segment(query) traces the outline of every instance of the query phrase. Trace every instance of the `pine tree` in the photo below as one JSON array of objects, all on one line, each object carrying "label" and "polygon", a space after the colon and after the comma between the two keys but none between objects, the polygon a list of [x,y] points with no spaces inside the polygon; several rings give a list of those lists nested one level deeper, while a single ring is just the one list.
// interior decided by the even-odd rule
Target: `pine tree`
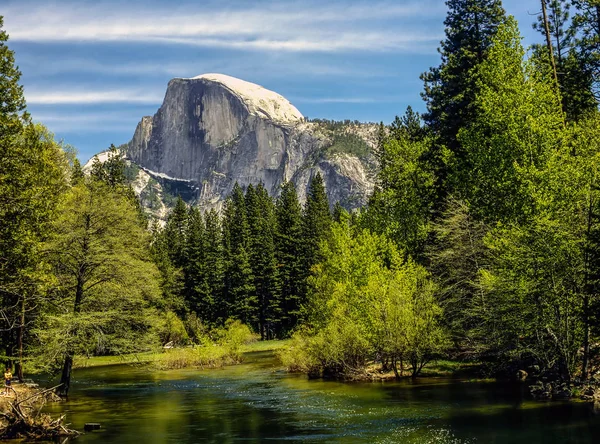
[{"label": "pine tree", "polygon": [[329,209],[329,205],[322,177],[318,172],[310,182],[303,213],[303,217],[302,238],[304,242],[304,277],[306,278],[310,275],[311,269],[321,258],[319,252],[321,242],[327,238],[331,229],[332,221],[331,215]]},{"label": "pine tree", "polygon": [[29,122],[29,115],[26,111],[26,104],[23,92],[23,88],[19,83],[21,73],[15,63],[14,52],[8,48],[7,43],[8,39],[8,35],[3,28],[3,16],[0,16],[0,115],[0,141],[2,150],[6,150],[11,142],[15,142],[13,138],[19,135],[22,131],[23,125]]},{"label": "pine tree", "polygon": [[275,331],[279,330],[280,316],[280,284],[275,253],[275,245],[274,240],[276,224],[273,201],[261,183],[255,188],[249,184],[246,193],[246,211],[248,216],[249,234],[249,249],[254,279],[254,284],[258,298],[259,308],[259,331],[262,339],[272,339]]},{"label": "pine tree", "polygon": [[343,208],[339,202],[336,202],[333,209],[332,216],[333,221],[338,223],[342,221],[347,215],[348,217],[348,212]]},{"label": "pine tree", "polygon": [[170,260],[175,266],[181,268],[185,262],[185,254],[186,236],[188,220],[188,211],[185,203],[180,196],[179,196],[173,209],[167,219],[164,231],[166,246]]},{"label": "pine tree", "polygon": [[258,328],[258,303],[250,261],[249,248],[249,233],[244,194],[242,189],[236,182],[231,194],[225,203],[223,214],[223,237],[225,265],[224,280],[224,299],[227,309],[227,316],[239,319],[246,324]]},{"label": "pine tree", "polygon": [[423,117],[427,125],[436,137],[434,147],[429,156],[436,176],[437,184],[438,201],[442,200],[448,192],[446,179],[444,146],[452,156],[464,157],[464,153],[457,139],[459,129],[469,124],[477,113],[473,103],[477,90],[477,79],[467,74],[485,60],[487,51],[499,25],[505,21],[505,13],[499,0],[447,0],[448,13],[444,23],[446,37],[439,50],[442,60],[440,66],[432,68],[421,76],[425,86],[422,95],[427,105],[427,111]]},{"label": "pine tree", "polygon": [[204,221],[200,212],[197,207],[189,208],[187,228],[185,239],[184,255],[185,259],[183,267],[185,286],[185,298],[187,307],[201,319],[208,320],[214,318],[214,301],[208,284],[207,275],[207,268],[209,265],[206,259],[206,237]]},{"label": "pine tree", "polygon": [[591,76],[592,90],[597,102],[600,100],[600,3],[596,0],[572,0],[572,4],[577,9],[572,22],[573,30],[576,34],[576,45],[579,58],[583,63],[585,72]]},{"label": "pine tree", "polygon": [[76,158],[73,162],[73,166],[72,166],[70,179],[73,186],[83,183],[85,176],[80,161]]},{"label": "pine tree", "polygon": [[227,308],[224,302],[223,293],[223,280],[224,266],[222,229],[219,215],[213,208],[204,215],[205,225],[205,274],[208,291],[213,303],[213,311],[205,319],[211,324],[223,323],[227,318]]},{"label": "pine tree", "polygon": [[[549,0],[547,4],[548,29],[555,61],[559,86],[561,93],[564,112],[569,120],[579,120],[595,109],[597,104],[592,92],[592,78],[575,46],[576,42],[575,38],[576,32],[571,25],[569,10],[571,4],[566,0]],[[542,34],[546,39],[546,27],[541,14],[537,22],[533,24],[533,28]],[[548,61],[548,48],[544,45],[535,45],[534,50],[538,56]]]},{"label": "pine tree", "polygon": [[302,210],[298,198],[294,182],[287,182],[282,185],[281,192],[277,200],[276,209],[277,228],[276,233],[276,251],[281,283],[281,335],[286,335],[295,327],[299,320],[301,307],[305,304],[306,300],[305,286],[303,285],[304,273],[304,266],[302,254]]},{"label": "pine tree", "polygon": [[125,174],[125,162],[123,153],[119,152],[115,146],[111,144],[108,151],[107,158],[103,163],[96,157],[94,157],[90,175],[96,179],[104,182],[111,187],[114,188],[124,185],[126,181]]}]

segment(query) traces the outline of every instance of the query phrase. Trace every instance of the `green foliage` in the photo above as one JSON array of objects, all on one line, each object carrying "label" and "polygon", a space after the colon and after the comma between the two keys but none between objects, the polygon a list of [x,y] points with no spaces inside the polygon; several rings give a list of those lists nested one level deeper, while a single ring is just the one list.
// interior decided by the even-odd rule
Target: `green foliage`
[{"label": "green foliage", "polygon": [[301,307],[305,301],[305,288],[302,281],[304,274],[302,227],[302,211],[293,182],[287,182],[282,185],[281,193],[276,202],[276,224],[275,236],[276,254],[281,285],[281,305],[280,334],[288,334],[298,323]]},{"label": "green foliage", "polygon": [[395,241],[399,247],[409,254],[416,258],[421,257],[428,235],[434,195],[434,176],[427,162],[423,161],[423,155],[427,152],[429,145],[429,140],[413,141],[401,135],[402,139],[391,139],[384,143],[381,155],[382,167],[378,177],[377,187],[370,199],[368,209],[362,218],[362,224],[376,232],[384,234]]},{"label": "green foliage", "polygon": [[[564,112],[569,120],[578,120],[596,109],[597,103],[592,92],[592,77],[591,72],[580,52],[576,48],[577,27],[570,20],[570,3],[566,0],[551,0],[546,2],[548,21],[548,27],[553,53]],[[547,66],[551,66],[548,54],[547,43],[533,46],[535,56],[541,58]],[[541,33],[546,42],[546,31],[543,21],[543,15],[540,14],[533,28]]]},{"label": "green foliage", "polygon": [[161,343],[161,344],[184,345],[189,339],[186,327],[183,321],[172,311],[166,311],[161,317],[159,324],[157,327],[157,333]]},{"label": "green foliage", "polygon": [[[44,296],[47,280],[39,247],[41,241],[48,235],[49,223],[52,219],[60,196],[67,189],[68,175],[68,157],[63,150],[63,146],[55,141],[52,134],[42,125],[32,123],[26,110],[22,87],[19,83],[21,73],[15,65],[14,52],[7,47],[8,35],[3,29],[3,20],[0,15],[0,302],[3,314],[0,323],[0,346],[5,356],[17,356],[21,354],[25,342],[30,340],[29,327],[36,315],[39,302]],[[21,380],[22,370],[20,361],[15,373]]]},{"label": "green foliage", "polygon": [[230,356],[239,362],[241,359],[241,350],[242,346],[250,343],[256,340],[256,335],[253,334],[249,327],[238,320],[228,319],[223,328],[216,331],[215,335],[218,339],[218,343],[227,349]]},{"label": "green foliage", "polygon": [[302,236],[305,245],[304,258],[305,276],[309,275],[311,267],[319,260],[318,254],[320,242],[327,237],[332,223],[328,200],[325,192],[325,188],[322,177],[318,172],[311,180],[309,187],[303,213],[303,219]]},{"label": "green foliage", "polygon": [[364,139],[354,132],[353,128],[357,128],[366,125],[358,121],[343,120],[345,121],[339,121],[323,119],[313,119],[309,122],[317,123],[326,136],[330,138],[331,143],[323,149],[322,156],[331,157],[339,153],[350,154],[360,158],[366,158],[371,152],[370,146],[366,143]]},{"label": "green foliage", "polygon": [[249,228],[244,194],[240,186],[236,183],[231,195],[225,203],[223,219],[223,237],[225,265],[224,278],[224,297],[227,308],[229,314],[245,323],[256,326],[258,322],[259,303],[254,284],[254,278],[250,264],[249,245]]},{"label": "green foliage", "polygon": [[120,185],[124,185],[126,180],[124,154],[118,150],[112,143],[108,150],[107,159],[102,163],[97,156],[94,158],[90,174],[93,178],[104,182],[113,188]]},{"label": "green foliage", "polygon": [[460,129],[469,124],[478,113],[473,102],[478,90],[477,79],[470,73],[486,59],[486,54],[498,27],[506,18],[500,0],[447,0],[448,13],[444,23],[446,38],[440,44],[441,64],[420,75],[425,87],[422,96],[426,102],[427,110],[423,117],[429,129],[435,137],[435,143],[428,159],[436,175],[436,182],[438,204],[452,191],[451,184],[446,183],[447,166],[445,160],[445,149],[461,160],[465,155],[457,138]]},{"label": "green foliage", "polygon": [[523,189],[526,172],[544,165],[551,150],[560,143],[563,126],[563,116],[559,99],[553,84],[551,71],[537,67],[532,63],[523,63],[524,52],[516,23],[511,17],[505,25],[500,26],[488,53],[488,58],[472,73],[476,78],[479,91],[474,101],[478,111],[477,115],[470,124],[461,130],[458,137],[467,156],[463,158],[455,157],[451,160],[454,172],[451,177],[460,198],[467,201],[477,216],[496,221],[509,221],[526,218],[530,214],[532,205]]},{"label": "green foliage", "polygon": [[474,217],[466,203],[455,199],[450,199],[441,217],[433,224],[432,231],[437,243],[428,247],[427,254],[430,270],[439,284],[438,299],[444,311],[443,322],[460,348],[463,354],[471,359],[480,359],[487,351],[487,322],[494,319],[490,313],[493,303],[489,299],[480,282],[481,273],[490,268],[491,254],[483,241],[492,228]]},{"label": "green foliage", "polygon": [[63,370],[61,393],[66,394],[69,388],[71,368],[74,355],[101,353],[121,354],[148,348],[154,341],[152,330],[154,316],[152,308],[159,298],[157,269],[149,259],[149,236],[139,222],[137,211],[129,199],[102,182],[92,181],[72,188],[60,203],[53,225],[52,235],[45,244],[45,259],[52,268],[54,280],[50,297],[35,331],[40,346],[34,349],[50,368],[62,364]]},{"label": "green foliage", "polygon": [[572,0],[572,4],[576,11],[573,17],[572,26],[572,31],[576,33],[575,41],[578,57],[583,63],[585,71],[590,75],[592,90],[597,102],[600,94],[599,88],[600,84],[600,40],[599,11],[600,5],[597,0]]},{"label": "green foliage", "polygon": [[245,196],[249,227],[249,249],[255,290],[258,297],[259,312],[258,317],[258,329],[262,339],[272,339],[275,333],[280,331],[281,307],[281,284],[276,254],[275,238],[276,222],[275,208],[274,203],[263,185],[259,184],[255,189],[252,185],[248,186]]},{"label": "green foliage", "polygon": [[206,368],[204,367],[215,368],[238,363],[243,361],[242,348],[246,345],[256,340],[256,337],[247,326],[236,320],[228,320],[224,327],[212,331],[211,335],[216,338],[218,342],[213,342],[208,335],[201,337],[200,346],[168,349],[151,357],[151,364],[155,367],[162,370],[177,369],[193,367]]},{"label": "green foliage", "polygon": [[326,149],[325,152],[326,156],[330,157],[338,153],[345,153],[353,155],[360,158],[366,157],[370,152],[370,147],[364,140],[364,139],[357,135],[352,133],[334,133],[333,140],[333,144]]},{"label": "green foliage", "polygon": [[290,367],[316,374],[351,377],[364,371],[365,365],[371,361],[391,361],[396,370],[396,363],[411,362],[413,376],[418,375],[424,365],[446,346],[445,335],[438,324],[441,310],[435,302],[433,295],[434,288],[425,270],[410,260],[404,260],[392,242],[381,236],[374,235],[365,230],[356,232],[345,222],[333,225],[330,241],[324,241],[322,247],[323,261],[314,268],[314,275],[310,278],[311,290],[307,306],[309,329],[295,335],[290,350],[281,353],[283,360]]},{"label": "green foliage", "polygon": [[208,279],[208,265],[206,256],[207,246],[207,236],[203,218],[200,212],[197,208],[190,208],[188,213],[183,256],[184,256],[184,262],[182,267],[184,275],[185,287],[184,291],[186,304],[192,313],[201,313],[204,319],[214,319],[216,310],[214,298],[210,291]]}]

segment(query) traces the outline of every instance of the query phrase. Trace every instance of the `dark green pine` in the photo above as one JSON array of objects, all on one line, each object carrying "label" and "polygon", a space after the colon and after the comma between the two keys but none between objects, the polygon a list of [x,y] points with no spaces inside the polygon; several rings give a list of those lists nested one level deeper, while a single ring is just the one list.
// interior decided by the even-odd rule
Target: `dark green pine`
[{"label": "dark green pine", "polygon": [[223,293],[223,280],[224,266],[222,228],[220,217],[216,210],[212,209],[204,214],[205,228],[205,250],[204,254],[206,263],[205,272],[207,287],[213,301],[212,312],[205,313],[207,321],[211,324],[223,323],[227,318],[227,308],[222,297]]},{"label": "dark green pine", "polygon": [[331,229],[332,220],[329,208],[329,205],[322,176],[318,172],[313,178],[310,183],[304,208],[302,237],[304,242],[304,274],[305,278],[309,276],[313,265],[320,262],[321,258],[319,253],[320,243],[328,237]]},{"label": "dark green pine", "polygon": [[445,23],[445,38],[441,43],[439,51],[441,55],[441,64],[422,74],[421,78],[424,82],[424,90],[422,96],[427,106],[427,112],[422,116],[436,138],[435,148],[430,154],[430,159],[438,181],[437,186],[440,201],[451,190],[447,189],[444,157],[441,152],[441,147],[445,146],[456,156],[460,158],[464,154],[457,140],[457,135],[461,127],[468,126],[475,116],[474,102],[477,91],[477,77],[468,74],[485,59],[486,54],[499,25],[505,21],[506,15],[500,0],[446,0],[448,11]]},{"label": "dark green pine", "polygon": [[276,251],[281,287],[281,307],[280,335],[288,335],[299,320],[301,308],[306,300],[306,292],[303,283],[304,273],[302,229],[302,211],[294,183],[287,182],[282,185],[281,193],[276,202],[276,220],[277,224],[276,237]]},{"label": "dark green pine", "polygon": [[225,262],[224,291],[224,300],[227,307],[227,316],[238,319],[254,328],[258,328],[258,299],[256,295],[252,270],[250,263],[249,246],[249,231],[246,212],[245,197],[242,188],[236,183],[225,204],[223,219],[223,243]]},{"label": "dark green pine", "polygon": [[183,265],[185,286],[184,290],[186,303],[190,311],[194,312],[201,319],[206,322],[210,322],[214,317],[214,308],[215,304],[208,284],[207,273],[208,264],[206,256],[206,244],[207,244],[204,221],[198,207],[193,207],[189,209],[186,238],[184,253],[185,260]]},{"label": "dark green pine", "polygon": [[274,205],[273,201],[262,184],[255,187],[249,186],[246,193],[246,207],[248,218],[250,237],[249,249],[254,278],[254,283],[259,304],[259,330],[262,339],[272,339],[278,332],[280,328],[280,284],[275,249],[275,227],[276,223]]}]

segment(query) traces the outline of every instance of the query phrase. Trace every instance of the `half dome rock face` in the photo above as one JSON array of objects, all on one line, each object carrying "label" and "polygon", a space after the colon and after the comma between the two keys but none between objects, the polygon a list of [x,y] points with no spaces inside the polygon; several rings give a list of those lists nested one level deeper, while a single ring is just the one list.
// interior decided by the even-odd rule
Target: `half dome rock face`
[{"label": "half dome rock face", "polygon": [[300,196],[304,196],[309,179],[319,170],[324,176],[326,185],[343,184],[343,189],[327,189],[331,205],[339,201],[350,209],[364,204],[372,188],[372,181],[364,180],[367,175],[362,169],[363,163],[357,159],[350,162],[346,156],[340,159],[336,168],[336,157],[323,159],[324,151],[332,142],[316,123],[307,123],[302,115],[290,102],[280,95],[255,84],[221,74],[205,74],[190,79],[178,78],[170,80],[162,106],[153,117],[143,117],[126,149],[127,157],[157,180],[184,183],[193,191],[186,200],[205,208],[219,208],[237,181],[242,186],[262,182],[271,195],[277,195],[281,184],[289,180],[296,182]]}]

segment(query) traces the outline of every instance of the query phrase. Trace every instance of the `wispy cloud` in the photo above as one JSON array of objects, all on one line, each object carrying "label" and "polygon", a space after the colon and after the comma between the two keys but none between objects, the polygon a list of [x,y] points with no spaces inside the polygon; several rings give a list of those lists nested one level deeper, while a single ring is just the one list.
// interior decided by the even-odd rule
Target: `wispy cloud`
[{"label": "wispy cloud", "polygon": [[404,98],[400,98],[388,97],[384,98],[362,97],[324,97],[326,98],[319,97],[315,98],[305,97],[297,97],[292,100],[293,102],[302,103],[324,104],[339,103],[358,104],[365,103],[397,103],[406,99]]},{"label": "wispy cloud", "polygon": [[132,134],[141,116],[134,112],[95,112],[83,113],[79,112],[47,113],[38,113],[34,112],[32,116],[35,121],[41,122],[53,131],[67,133],[71,132],[92,131],[128,131]]},{"label": "wispy cloud", "polygon": [[[96,5],[73,3],[48,6],[40,4],[24,13],[23,6],[9,6],[5,16],[12,40],[38,42],[127,42],[160,43],[232,49],[292,52],[386,51],[431,51],[441,37],[426,27],[412,24],[415,19],[443,14],[443,3],[439,0],[423,0],[402,5],[391,2],[363,3],[348,5],[342,2],[304,4],[297,6],[259,3],[239,9],[203,10],[200,2],[194,8],[188,4],[187,11],[159,9],[141,10],[115,4]],[[383,29],[374,33],[372,29]]]},{"label": "wispy cloud", "polygon": [[26,92],[25,97],[28,104],[39,105],[56,105],[79,104],[129,103],[138,104],[160,104],[163,98],[162,95],[138,91],[120,90],[108,90],[106,91],[64,91],[44,92],[40,91]]}]

